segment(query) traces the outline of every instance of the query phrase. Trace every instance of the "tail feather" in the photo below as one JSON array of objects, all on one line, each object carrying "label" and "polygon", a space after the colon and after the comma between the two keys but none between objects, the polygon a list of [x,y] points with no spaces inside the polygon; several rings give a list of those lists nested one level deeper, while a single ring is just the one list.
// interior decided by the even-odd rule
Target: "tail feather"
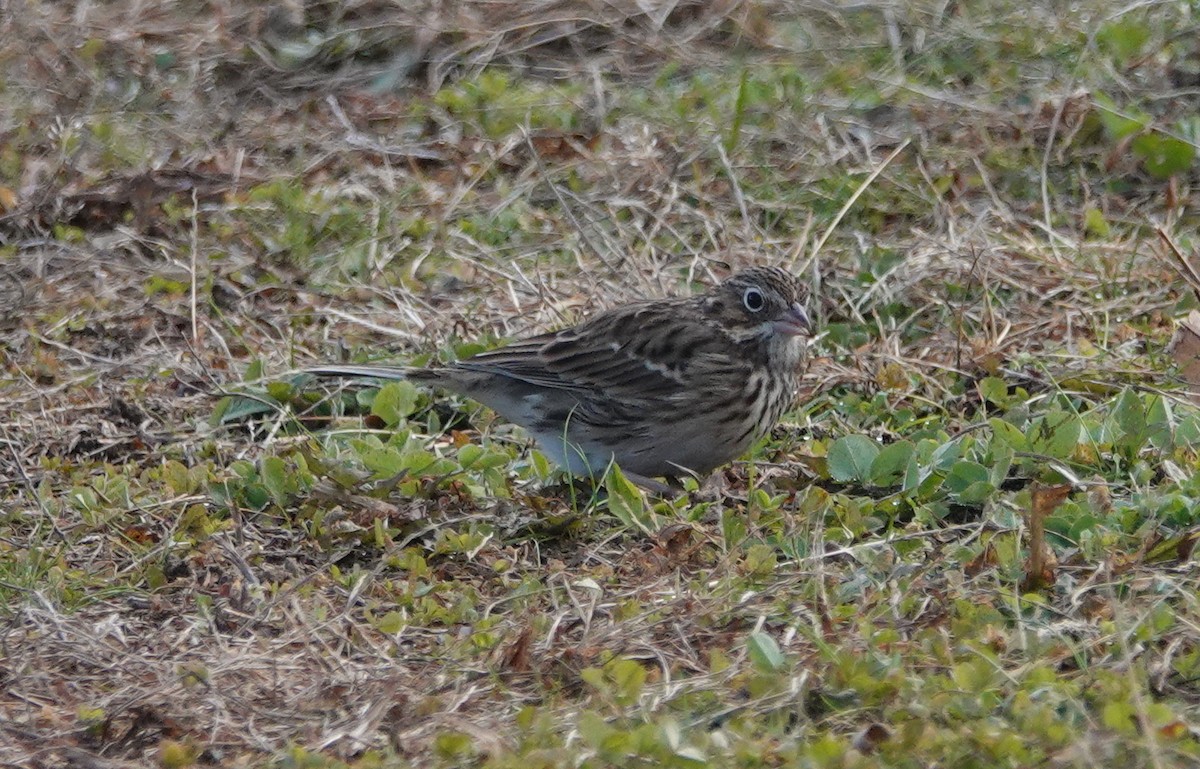
[{"label": "tail feather", "polygon": [[305,373],[322,376],[353,378],[364,378],[394,380],[399,380],[413,378],[419,378],[419,376],[412,376],[413,370],[405,367],[378,365],[328,365],[304,369]]}]

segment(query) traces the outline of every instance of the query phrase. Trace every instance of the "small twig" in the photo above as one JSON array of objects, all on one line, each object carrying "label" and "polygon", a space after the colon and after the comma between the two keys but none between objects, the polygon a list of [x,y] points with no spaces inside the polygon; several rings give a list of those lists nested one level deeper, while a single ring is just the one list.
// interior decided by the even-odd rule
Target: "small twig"
[{"label": "small twig", "polygon": [[192,342],[198,348],[200,344],[198,329],[197,294],[197,263],[198,241],[198,194],[194,187],[192,193],[191,229],[190,238],[190,315]]},{"label": "small twig", "polygon": [[962,346],[964,334],[964,313],[963,308],[968,299],[970,290],[975,279],[975,270],[982,253],[979,249],[972,248],[974,254],[969,271],[967,284],[962,303],[957,308],[957,327],[955,337],[955,368],[962,370]]},{"label": "small twig", "polygon": [[1157,226],[1155,230],[1159,237],[1167,247],[1170,253],[1175,259],[1172,266],[1190,285],[1194,292],[1200,297],[1200,275],[1163,227]]},{"label": "small twig", "polygon": [[[0,423],[0,432],[3,436],[3,440],[0,440],[8,449],[12,456],[13,464],[19,479],[13,478],[14,482],[23,482],[26,487],[36,499],[36,486],[26,470],[20,454],[17,450],[17,444],[16,440],[10,437],[7,424]],[[43,511],[45,507],[44,502],[42,502]]]},{"label": "small twig", "polygon": [[29,332],[29,337],[43,344],[57,348],[76,355],[86,360],[98,363],[102,363],[114,366],[119,365],[120,361],[108,357],[96,355],[70,346],[70,345],[53,340],[33,332]]},{"label": "small twig", "polygon": [[718,140],[714,142],[721,162],[728,176],[733,194],[741,215],[745,234],[749,240],[753,235],[753,231],[747,205],[741,186],[738,181],[723,142]]},{"label": "small twig", "polygon": [[331,306],[324,306],[317,309],[322,313],[361,326],[378,333],[411,341],[420,341],[426,338],[425,335],[401,330],[393,327],[381,325],[350,314]]},{"label": "small twig", "polygon": [[[1056,109],[1052,119],[1041,162],[1040,175],[1040,191],[1042,200],[1044,223],[1047,231],[1053,231],[1048,185],[1048,171],[1050,158],[1059,125],[1066,108],[1069,98],[1064,96]],[[1050,245],[1055,257],[1059,258],[1058,250],[1053,239],[1049,239]]]},{"label": "small twig", "polygon": [[[834,219],[815,245],[804,266],[806,270],[809,263],[814,262],[820,251],[846,214],[864,192],[897,156],[910,144],[911,140],[906,139],[890,153],[888,157],[875,169],[870,174],[849,198],[838,212]],[[797,244],[797,249],[803,248],[803,242]],[[794,260],[797,255],[792,255]],[[804,269],[798,271],[803,273]]]}]

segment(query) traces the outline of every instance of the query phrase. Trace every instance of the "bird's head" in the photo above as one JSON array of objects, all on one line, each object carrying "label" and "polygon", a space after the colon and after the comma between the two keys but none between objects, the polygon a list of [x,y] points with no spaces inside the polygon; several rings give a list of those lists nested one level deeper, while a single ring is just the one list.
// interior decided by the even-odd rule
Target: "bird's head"
[{"label": "bird's head", "polygon": [[715,319],[737,339],[763,338],[774,339],[781,337],[788,338],[811,334],[812,325],[804,306],[805,291],[799,280],[789,273],[777,267],[753,267],[737,273],[705,294],[703,298],[706,313]]}]

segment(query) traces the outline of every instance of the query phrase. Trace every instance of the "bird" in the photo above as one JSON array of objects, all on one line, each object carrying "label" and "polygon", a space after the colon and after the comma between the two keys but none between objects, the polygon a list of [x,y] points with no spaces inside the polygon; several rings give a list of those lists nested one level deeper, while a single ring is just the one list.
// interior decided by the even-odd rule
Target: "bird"
[{"label": "bird", "polygon": [[653,478],[676,480],[688,475],[700,478],[741,456],[776,424],[793,403],[806,360],[807,340],[814,330],[805,306],[808,291],[795,276],[776,266],[754,266],[738,272],[704,292],[689,296],[642,300],[597,313],[574,326],[532,336],[445,365],[426,368],[379,365],[325,365],[304,369],[313,376],[408,380],[459,393],[486,406],[526,430],[549,458],[574,476],[601,477],[614,461],[630,480],[651,489],[662,488]]}]

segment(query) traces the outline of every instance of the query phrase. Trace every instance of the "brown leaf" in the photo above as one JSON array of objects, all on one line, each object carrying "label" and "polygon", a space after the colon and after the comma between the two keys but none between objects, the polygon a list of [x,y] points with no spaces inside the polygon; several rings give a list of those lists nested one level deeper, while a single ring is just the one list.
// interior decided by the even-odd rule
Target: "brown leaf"
[{"label": "brown leaf", "polygon": [[1071,491],[1071,487],[1068,483],[1049,486],[1035,483],[1031,491],[1032,505],[1032,514],[1040,518],[1039,524],[1044,523],[1045,518],[1055,511],[1060,504],[1064,501]]},{"label": "brown leaf", "polygon": [[666,527],[655,535],[653,549],[670,563],[676,566],[686,563],[695,551],[699,545],[693,543],[695,532],[694,526],[688,524],[674,524]]},{"label": "brown leaf", "polygon": [[504,650],[500,663],[502,669],[518,672],[527,672],[530,668],[530,648],[532,644],[533,632],[533,627],[527,624],[516,639],[508,646]]},{"label": "brown leaf", "polygon": [[1114,609],[1111,600],[1107,597],[1099,595],[1094,592],[1089,592],[1080,605],[1080,610],[1084,617],[1090,620],[1109,620],[1113,618],[1114,614]]},{"label": "brown leaf", "polygon": [[1200,312],[1193,310],[1179,324],[1168,350],[1178,365],[1182,379],[1189,386],[1188,395],[1194,402],[1200,403]]},{"label": "brown leaf", "polygon": [[[133,224],[140,230],[149,228],[162,214],[160,206],[168,200],[182,200],[186,206],[194,198],[199,202],[219,201],[238,185],[252,181],[244,175],[236,178],[229,174],[208,174],[184,167],[148,170],[139,173],[113,174],[85,186],[64,189],[57,192],[63,209],[71,213],[66,217],[67,223],[89,230],[107,229],[123,222],[127,214],[132,215]],[[56,215],[48,210],[39,212],[42,218],[52,218]]]},{"label": "brown leaf", "polygon": [[1196,530],[1192,530],[1179,538],[1175,545],[1176,556],[1180,561],[1184,561],[1191,557],[1198,540],[1200,540],[1200,531]]},{"label": "brown leaf", "polygon": [[891,391],[899,391],[909,388],[908,378],[906,369],[897,363],[887,363],[879,368],[875,376],[875,382],[881,389]]},{"label": "brown leaf", "polygon": [[1189,285],[1195,294],[1200,298],[1200,273],[1189,258],[1182,251],[1174,241],[1170,234],[1160,227],[1156,231],[1167,250],[1168,258],[1166,260],[1170,265]]},{"label": "brown leaf", "polygon": [[1057,559],[1045,540],[1045,520],[1064,501],[1071,491],[1070,484],[1060,484],[1051,486],[1035,483],[1031,489],[1031,508],[1027,516],[1027,524],[1029,536],[1029,554],[1025,562],[1024,575],[1020,588],[1024,592],[1036,592],[1054,583],[1057,566]]},{"label": "brown leaf", "polygon": [[852,746],[862,754],[867,755],[874,753],[877,747],[892,736],[890,732],[884,725],[875,723],[856,733],[852,739]]},{"label": "brown leaf", "polygon": [[989,541],[980,553],[973,559],[964,566],[964,574],[968,577],[974,577],[991,568],[995,567],[999,561],[995,546]]},{"label": "brown leaf", "polygon": [[1112,512],[1113,507],[1110,488],[1106,481],[1100,476],[1095,476],[1089,483],[1087,493],[1089,503],[1093,509],[1100,513],[1107,514]]},{"label": "brown leaf", "polygon": [[529,143],[537,153],[545,159],[550,159],[559,161],[572,160],[585,155],[587,151],[595,149],[599,143],[599,134],[587,134],[579,132],[569,133],[550,131],[541,131],[529,136]]},{"label": "brown leaf", "polygon": [[1002,653],[1007,650],[1009,643],[1009,639],[1000,629],[990,624],[985,627],[983,634],[983,641],[986,646],[994,651]]},{"label": "brown leaf", "polygon": [[1186,723],[1176,720],[1162,726],[1158,730],[1159,735],[1168,739],[1177,740],[1181,739],[1189,734],[1190,728]]},{"label": "brown leaf", "polygon": [[1137,552],[1128,556],[1128,564],[1123,564],[1126,568],[1139,564],[1162,564],[1186,561],[1191,555],[1200,536],[1200,527],[1180,532],[1168,537],[1156,532],[1146,538]]}]

